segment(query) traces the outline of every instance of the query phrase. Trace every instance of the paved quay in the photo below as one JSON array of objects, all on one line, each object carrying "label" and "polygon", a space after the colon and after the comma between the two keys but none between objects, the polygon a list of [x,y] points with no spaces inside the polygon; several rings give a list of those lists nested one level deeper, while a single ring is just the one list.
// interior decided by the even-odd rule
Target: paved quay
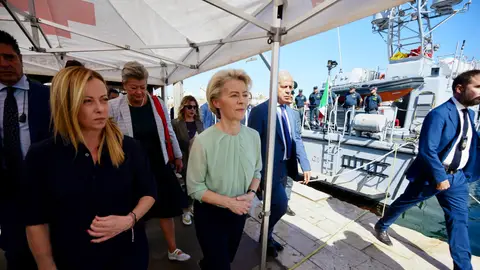
[{"label": "paved quay", "polygon": [[[374,269],[379,270],[402,269],[453,269],[452,261],[449,252],[448,244],[440,240],[427,237],[420,233],[394,224],[390,231],[394,245],[390,247],[379,242],[373,235],[373,226],[379,217],[367,211],[334,198],[308,187],[295,185],[290,204],[291,208],[297,213],[296,217],[285,216],[276,227],[275,234],[276,239],[285,246],[285,250],[279,253],[279,257],[268,262],[268,269],[291,269],[306,270],[315,269],[328,270],[332,269],[339,270],[347,269],[360,270]],[[194,226],[185,226],[177,218],[177,241],[179,248],[192,255],[192,259],[188,262],[180,263],[168,261],[165,240],[156,220],[150,220],[147,227],[150,243],[150,269],[154,270],[161,269],[182,270],[199,269],[196,262],[203,256],[196,239]],[[255,210],[256,214],[247,220],[241,244],[235,260],[232,266],[233,270],[259,269],[260,255],[260,246],[257,242],[260,230],[260,221],[257,217],[261,210],[258,205]],[[473,256],[472,261],[474,269],[480,269],[480,257]],[[0,255],[0,270],[6,269],[4,258]]]}]

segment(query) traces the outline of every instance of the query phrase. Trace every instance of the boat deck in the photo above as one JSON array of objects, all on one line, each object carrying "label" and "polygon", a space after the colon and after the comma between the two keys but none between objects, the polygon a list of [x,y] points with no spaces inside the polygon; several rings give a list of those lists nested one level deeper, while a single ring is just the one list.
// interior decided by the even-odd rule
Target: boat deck
[{"label": "boat deck", "polygon": [[[427,237],[420,233],[394,224],[390,231],[394,243],[393,247],[385,246],[376,239],[373,234],[373,226],[378,219],[376,215],[352,205],[334,198],[329,198],[320,192],[302,185],[302,188],[294,187],[290,206],[298,214],[294,217],[285,216],[276,227],[275,234],[276,239],[285,246],[285,250],[279,253],[279,258],[268,263],[269,269],[291,269],[296,266],[298,270],[317,269],[383,269],[453,269],[452,263],[447,244],[440,240]],[[196,239],[194,226],[184,226],[178,218],[177,223],[177,238],[178,246],[193,256],[189,262],[180,263],[168,261],[165,241],[156,220],[150,221],[147,228],[150,241],[151,251],[150,269],[198,269],[197,262],[203,256]],[[232,267],[235,270],[257,269],[260,261],[260,246],[256,241],[259,235],[260,223],[257,217],[251,217],[247,221],[240,247]],[[480,269],[480,257],[473,256],[472,261],[474,269]],[[0,270],[6,269],[3,256],[0,258]],[[260,205],[255,212],[260,213]]]}]

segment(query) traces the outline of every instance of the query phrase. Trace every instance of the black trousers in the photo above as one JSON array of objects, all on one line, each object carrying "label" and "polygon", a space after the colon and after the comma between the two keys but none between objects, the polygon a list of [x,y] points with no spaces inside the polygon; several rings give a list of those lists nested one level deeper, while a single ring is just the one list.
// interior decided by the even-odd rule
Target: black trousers
[{"label": "black trousers", "polygon": [[26,236],[26,227],[23,223],[21,202],[15,198],[18,198],[16,191],[18,189],[11,187],[2,187],[2,194],[0,204],[0,224],[1,228],[0,243],[0,248],[4,250],[7,263],[7,270],[37,270],[36,263],[29,248]]},{"label": "black trousers", "polygon": [[234,259],[239,246],[246,220],[246,215],[237,215],[227,209],[222,208],[206,203],[202,203],[195,201],[194,206],[195,212],[194,219],[197,238],[201,247],[204,256],[199,265],[202,270],[231,270],[231,265]]}]

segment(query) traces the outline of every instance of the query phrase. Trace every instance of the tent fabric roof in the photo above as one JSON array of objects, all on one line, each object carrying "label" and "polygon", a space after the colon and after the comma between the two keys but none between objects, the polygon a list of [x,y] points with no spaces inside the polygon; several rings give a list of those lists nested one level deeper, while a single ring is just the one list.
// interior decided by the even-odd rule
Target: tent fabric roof
[{"label": "tent fabric roof", "polygon": [[[149,83],[158,85],[174,83],[208,70],[215,68],[270,50],[268,31],[272,22],[274,0],[160,0],[16,0],[2,2],[4,6],[0,7],[0,28],[12,34],[18,40],[22,50],[25,72],[30,74],[53,75],[70,59],[77,59],[88,67],[98,71],[109,81],[121,81],[120,73],[124,63],[135,60],[145,65],[150,73]],[[407,0],[362,0],[361,6],[358,0],[290,0],[285,2],[282,26],[286,31],[282,37],[282,46],[348,23],[401,4]],[[38,50],[31,51],[32,44],[14,19],[18,19],[35,44],[35,24],[40,26]],[[32,12],[32,1],[36,7]],[[242,18],[248,19],[257,25],[247,21]]]}]

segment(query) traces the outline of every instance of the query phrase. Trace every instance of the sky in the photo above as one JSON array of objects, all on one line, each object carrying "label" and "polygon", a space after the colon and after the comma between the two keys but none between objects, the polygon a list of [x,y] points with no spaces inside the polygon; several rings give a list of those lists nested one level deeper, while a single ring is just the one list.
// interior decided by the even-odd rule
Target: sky
[{"label": "sky", "polygon": [[[327,75],[326,65],[328,60],[336,60],[340,65],[337,28],[282,47],[280,51],[280,69],[288,70],[298,84],[298,89],[303,89],[305,94],[309,94],[314,86],[321,86],[326,79]],[[387,47],[382,38],[378,34],[372,33],[371,16],[340,27],[340,41],[342,57],[342,68],[344,72],[348,72],[355,68],[361,68],[385,70],[388,64]],[[433,32],[434,43],[440,45],[440,49],[435,54],[439,56],[454,53],[457,43],[466,40],[464,54],[470,58],[480,59],[480,0],[473,0],[469,11],[455,16]],[[257,54],[257,60],[247,62],[243,60],[206,72],[184,80],[184,91],[189,92],[196,96],[201,96],[200,87],[206,88],[209,80],[217,70],[228,68],[236,68],[243,69],[251,76],[253,83],[252,92],[268,95],[270,72]],[[263,54],[270,63],[271,55],[269,51]],[[173,86],[168,86],[168,96],[172,96]],[[333,75],[338,72],[339,66],[333,71]]]}]

